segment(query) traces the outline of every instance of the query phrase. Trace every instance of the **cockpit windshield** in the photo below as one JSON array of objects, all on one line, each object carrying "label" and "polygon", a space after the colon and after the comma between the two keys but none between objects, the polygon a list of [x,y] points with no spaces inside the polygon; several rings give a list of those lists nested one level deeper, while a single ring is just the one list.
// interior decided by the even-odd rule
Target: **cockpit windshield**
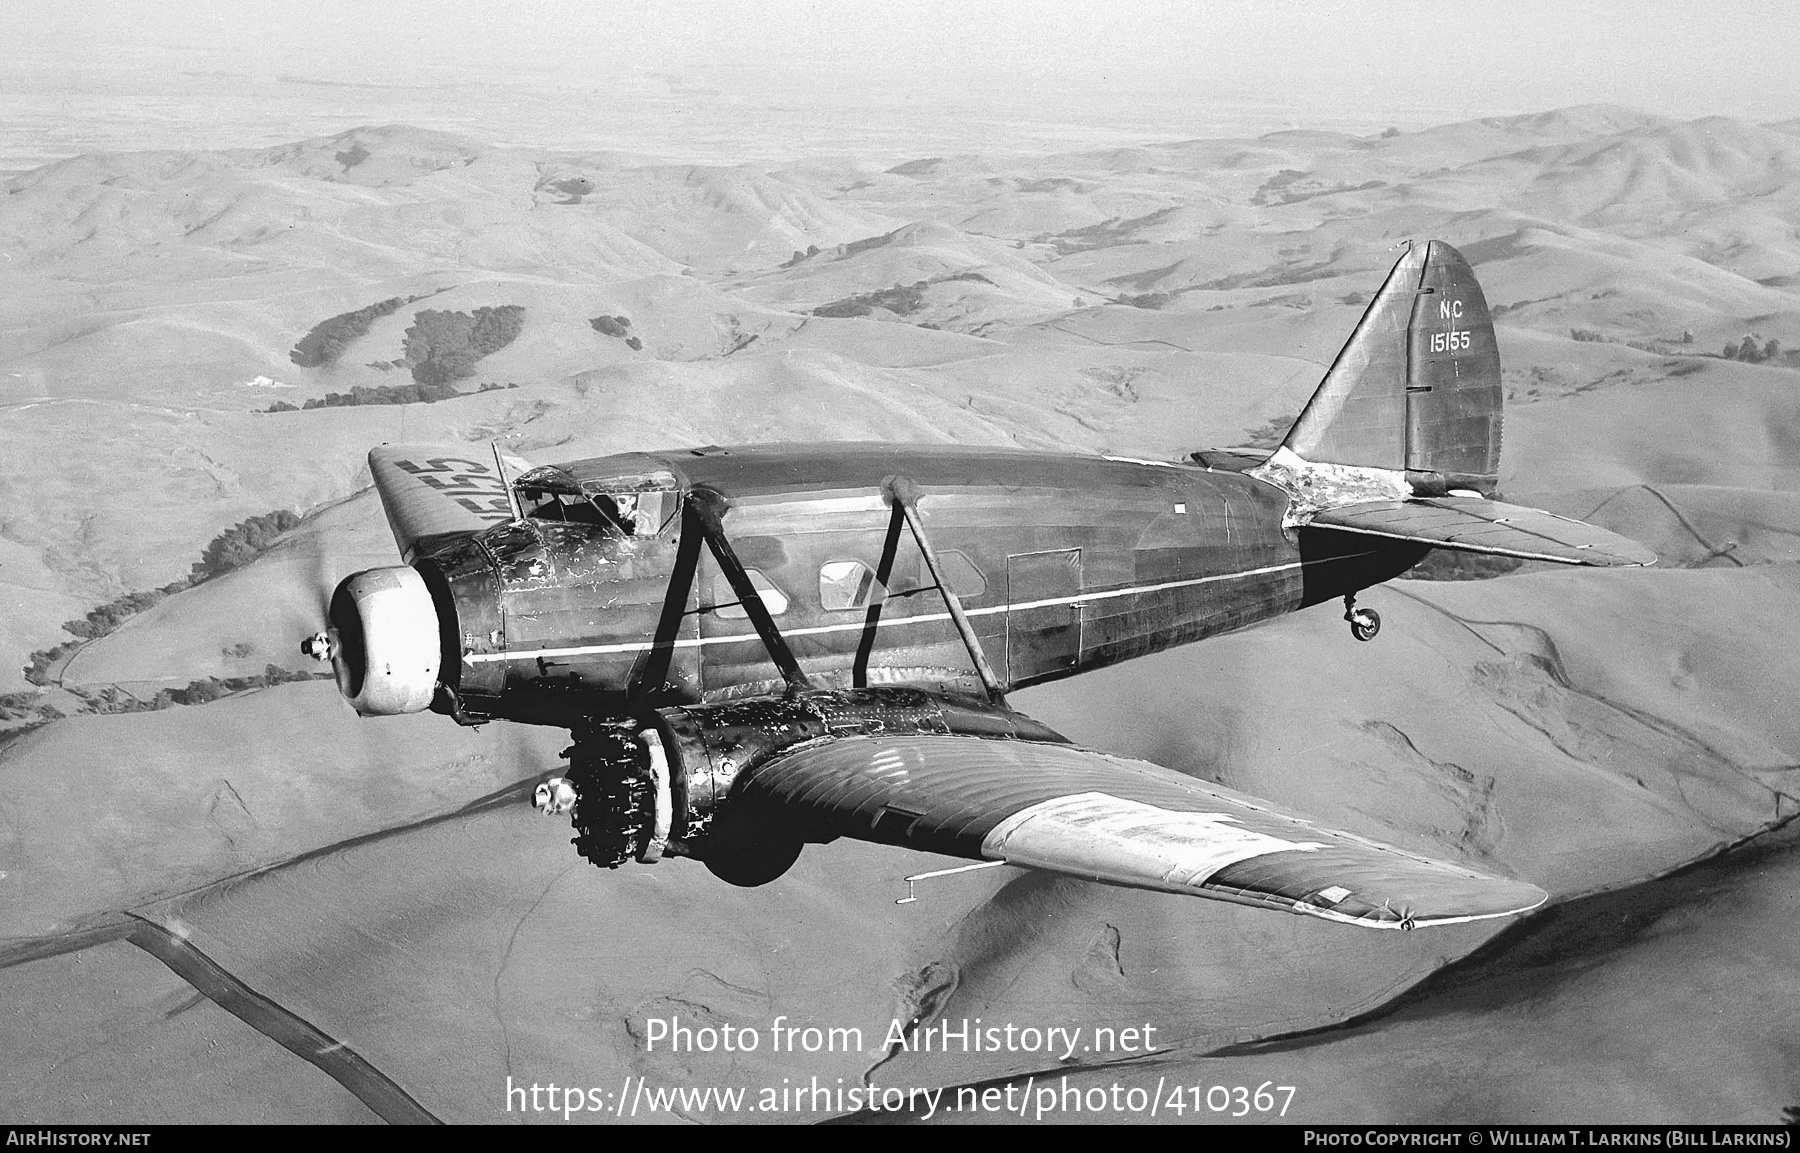
[{"label": "cockpit windshield", "polygon": [[595,525],[622,536],[657,536],[668,529],[678,510],[678,493],[674,475],[651,473],[577,478],[571,471],[557,466],[544,466],[527,471],[513,483],[526,516],[534,519]]},{"label": "cockpit windshield", "polygon": [[634,535],[636,530],[634,521],[621,515],[616,503],[606,496],[591,497],[546,493],[531,493],[521,489],[525,515],[531,518],[550,521],[596,525],[626,535]]}]

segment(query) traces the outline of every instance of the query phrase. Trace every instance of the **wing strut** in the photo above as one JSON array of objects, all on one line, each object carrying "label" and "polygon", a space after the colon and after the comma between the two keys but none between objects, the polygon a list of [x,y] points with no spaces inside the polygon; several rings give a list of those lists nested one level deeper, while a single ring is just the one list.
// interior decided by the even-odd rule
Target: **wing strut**
[{"label": "wing strut", "polygon": [[683,502],[682,525],[670,580],[648,658],[640,671],[634,673],[629,692],[634,701],[665,690],[673,661],[675,642],[688,612],[687,606],[696,576],[703,533],[691,504]]},{"label": "wing strut", "polygon": [[1004,704],[1002,687],[986,659],[979,641],[957,597],[944,577],[936,552],[925,534],[917,508],[919,493],[917,485],[907,477],[888,477],[882,484],[882,493],[885,500],[904,516],[935,583],[945,602],[953,623],[973,662],[990,701],[996,704]]},{"label": "wing strut", "polygon": [[816,688],[801,668],[724,533],[720,512],[725,498],[712,490],[697,487],[688,494],[687,504],[693,523],[701,532],[758,635],[787,684],[790,695]]},{"label": "wing strut", "polygon": [[[864,627],[853,665],[852,678],[853,688],[867,688],[867,672],[882,611],[886,598],[884,594],[871,597],[866,612]],[[899,545],[901,529],[906,522],[905,506],[898,502],[892,502],[892,511],[875,577],[878,586],[884,590],[888,587]]]}]

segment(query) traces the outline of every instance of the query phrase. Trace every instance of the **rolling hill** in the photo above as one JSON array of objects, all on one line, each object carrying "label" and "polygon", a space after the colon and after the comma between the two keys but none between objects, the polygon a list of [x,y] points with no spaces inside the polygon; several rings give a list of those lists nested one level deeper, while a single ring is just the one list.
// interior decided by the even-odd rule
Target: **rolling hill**
[{"label": "rolling hill", "polygon": [[[266,1097],[265,1117],[369,1120],[365,1102],[149,964],[127,935],[163,933],[357,1053],[439,1117],[505,1121],[507,1076],[755,1085],[797,1078],[950,1086],[1062,1068],[1025,1055],[891,1053],[878,1044],[808,1060],[651,1052],[647,1017],[763,1023],[780,1014],[877,1033],[914,1016],[1161,1026],[1172,1076],[1304,1069],[1307,1117],[1513,1119],[1559,1069],[1593,1073],[1620,1120],[1721,1057],[1716,1037],[1688,1053],[1673,1041],[1708,1026],[1713,994],[1662,998],[1657,1070],[1643,1075],[1580,1044],[1646,1029],[1633,983],[1681,983],[1714,962],[1775,996],[1795,978],[1757,917],[1783,915],[1780,895],[1719,865],[1720,919],[1666,876],[1787,821],[1796,807],[1800,520],[1800,142],[1793,127],[1590,106],[1363,137],[1315,130],[1018,155],[813,156],[719,166],[611,151],[537,150],[393,124],[259,148],[88,154],[7,177],[0,189],[0,675],[0,982],[23,1075],[0,1104],[77,1119],[150,1116],[151,1085],[173,1119],[240,1117],[225,1098]],[[336,577],[394,556],[363,459],[382,440],[496,444],[538,462],[712,443],[852,439],[949,441],[1164,458],[1274,430],[1299,412],[1408,237],[1444,237],[1470,256],[1497,316],[1508,402],[1502,487],[1511,497],[1597,522],[1655,547],[1662,569],[1624,575],[1532,571],[1470,582],[1399,581],[1368,595],[1390,621],[1377,645],[1352,645],[1329,610],[1020,695],[1017,704],[1081,741],[1229,783],[1381,839],[1536,880],[1571,918],[1653,904],[1642,940],[1555,931],[1554,955],[1511,952],[1492,926],[1364,939],[1337,927],[1001,870],[938,882],[917,906],[894,906],[899,879],[939,860],[843,842],[811,850],[783,883],[743,894],[682,861],[606,874],[587,868],[517,794],[558,759],[560,730],[355,719],[325,682],[274,685],[155,711],[105,702],[303,663],[297,649]],[[169,596],[58,661],[49,687],[23,680],[30,655],[74,639],[60,625],[115,597],[176,581],[222,529],[279,508],[303,519],[251,564]],[[263,410],[409,382],[420,313],[511,309],[518,326],[435,403]],[[1762,1072],[1687,1117],[1760,1121]],[[1486,976],[1496,993],[1408,991],[1447,965]],[[1749,990],[1715,998],[1775,1059]],[[1564,967],[1540,1010],[1519,955]],[[1519,1055],[1491,1066],[1446,1059],[1468,1037]],[[1291,1038],[1388,1006],[1397,1016],[1318,1041]],[[318,357],[295,349],[321,325],[357,314]],[[1717,935],[1742,934],[1745,953],[1719,960]]]}]

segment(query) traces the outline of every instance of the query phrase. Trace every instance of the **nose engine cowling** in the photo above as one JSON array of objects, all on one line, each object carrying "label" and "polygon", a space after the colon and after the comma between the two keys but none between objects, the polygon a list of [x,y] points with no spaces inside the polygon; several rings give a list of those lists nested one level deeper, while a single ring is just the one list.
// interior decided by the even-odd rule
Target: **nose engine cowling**
[{"label": "nose engine cowling", "polygon": [[338,586],[329,605],[329,633],[310,642],[307,651],[331,658],[339,689],[359,714],[366,716],[397,715],[426,710],[433,700],[441,669],[442,650],[439,612],[426,582],[413,567],[398,566],[366,570],[347,577]]}]

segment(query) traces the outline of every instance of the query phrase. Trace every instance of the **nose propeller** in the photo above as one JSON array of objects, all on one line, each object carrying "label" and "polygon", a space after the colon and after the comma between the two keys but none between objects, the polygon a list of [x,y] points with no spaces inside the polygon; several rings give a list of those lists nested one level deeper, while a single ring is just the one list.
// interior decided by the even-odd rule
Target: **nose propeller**
[{"label": "nose propeller", "polygon": [[322,663],[330,663],[337,650],[335,631],[331,626],[329,615],[330,605],[337,583],[330,576],[330,562],[323,548],[314,552],[313,588],[319,618],[326,626],[301,642],[300,649],[303,654]]}]

